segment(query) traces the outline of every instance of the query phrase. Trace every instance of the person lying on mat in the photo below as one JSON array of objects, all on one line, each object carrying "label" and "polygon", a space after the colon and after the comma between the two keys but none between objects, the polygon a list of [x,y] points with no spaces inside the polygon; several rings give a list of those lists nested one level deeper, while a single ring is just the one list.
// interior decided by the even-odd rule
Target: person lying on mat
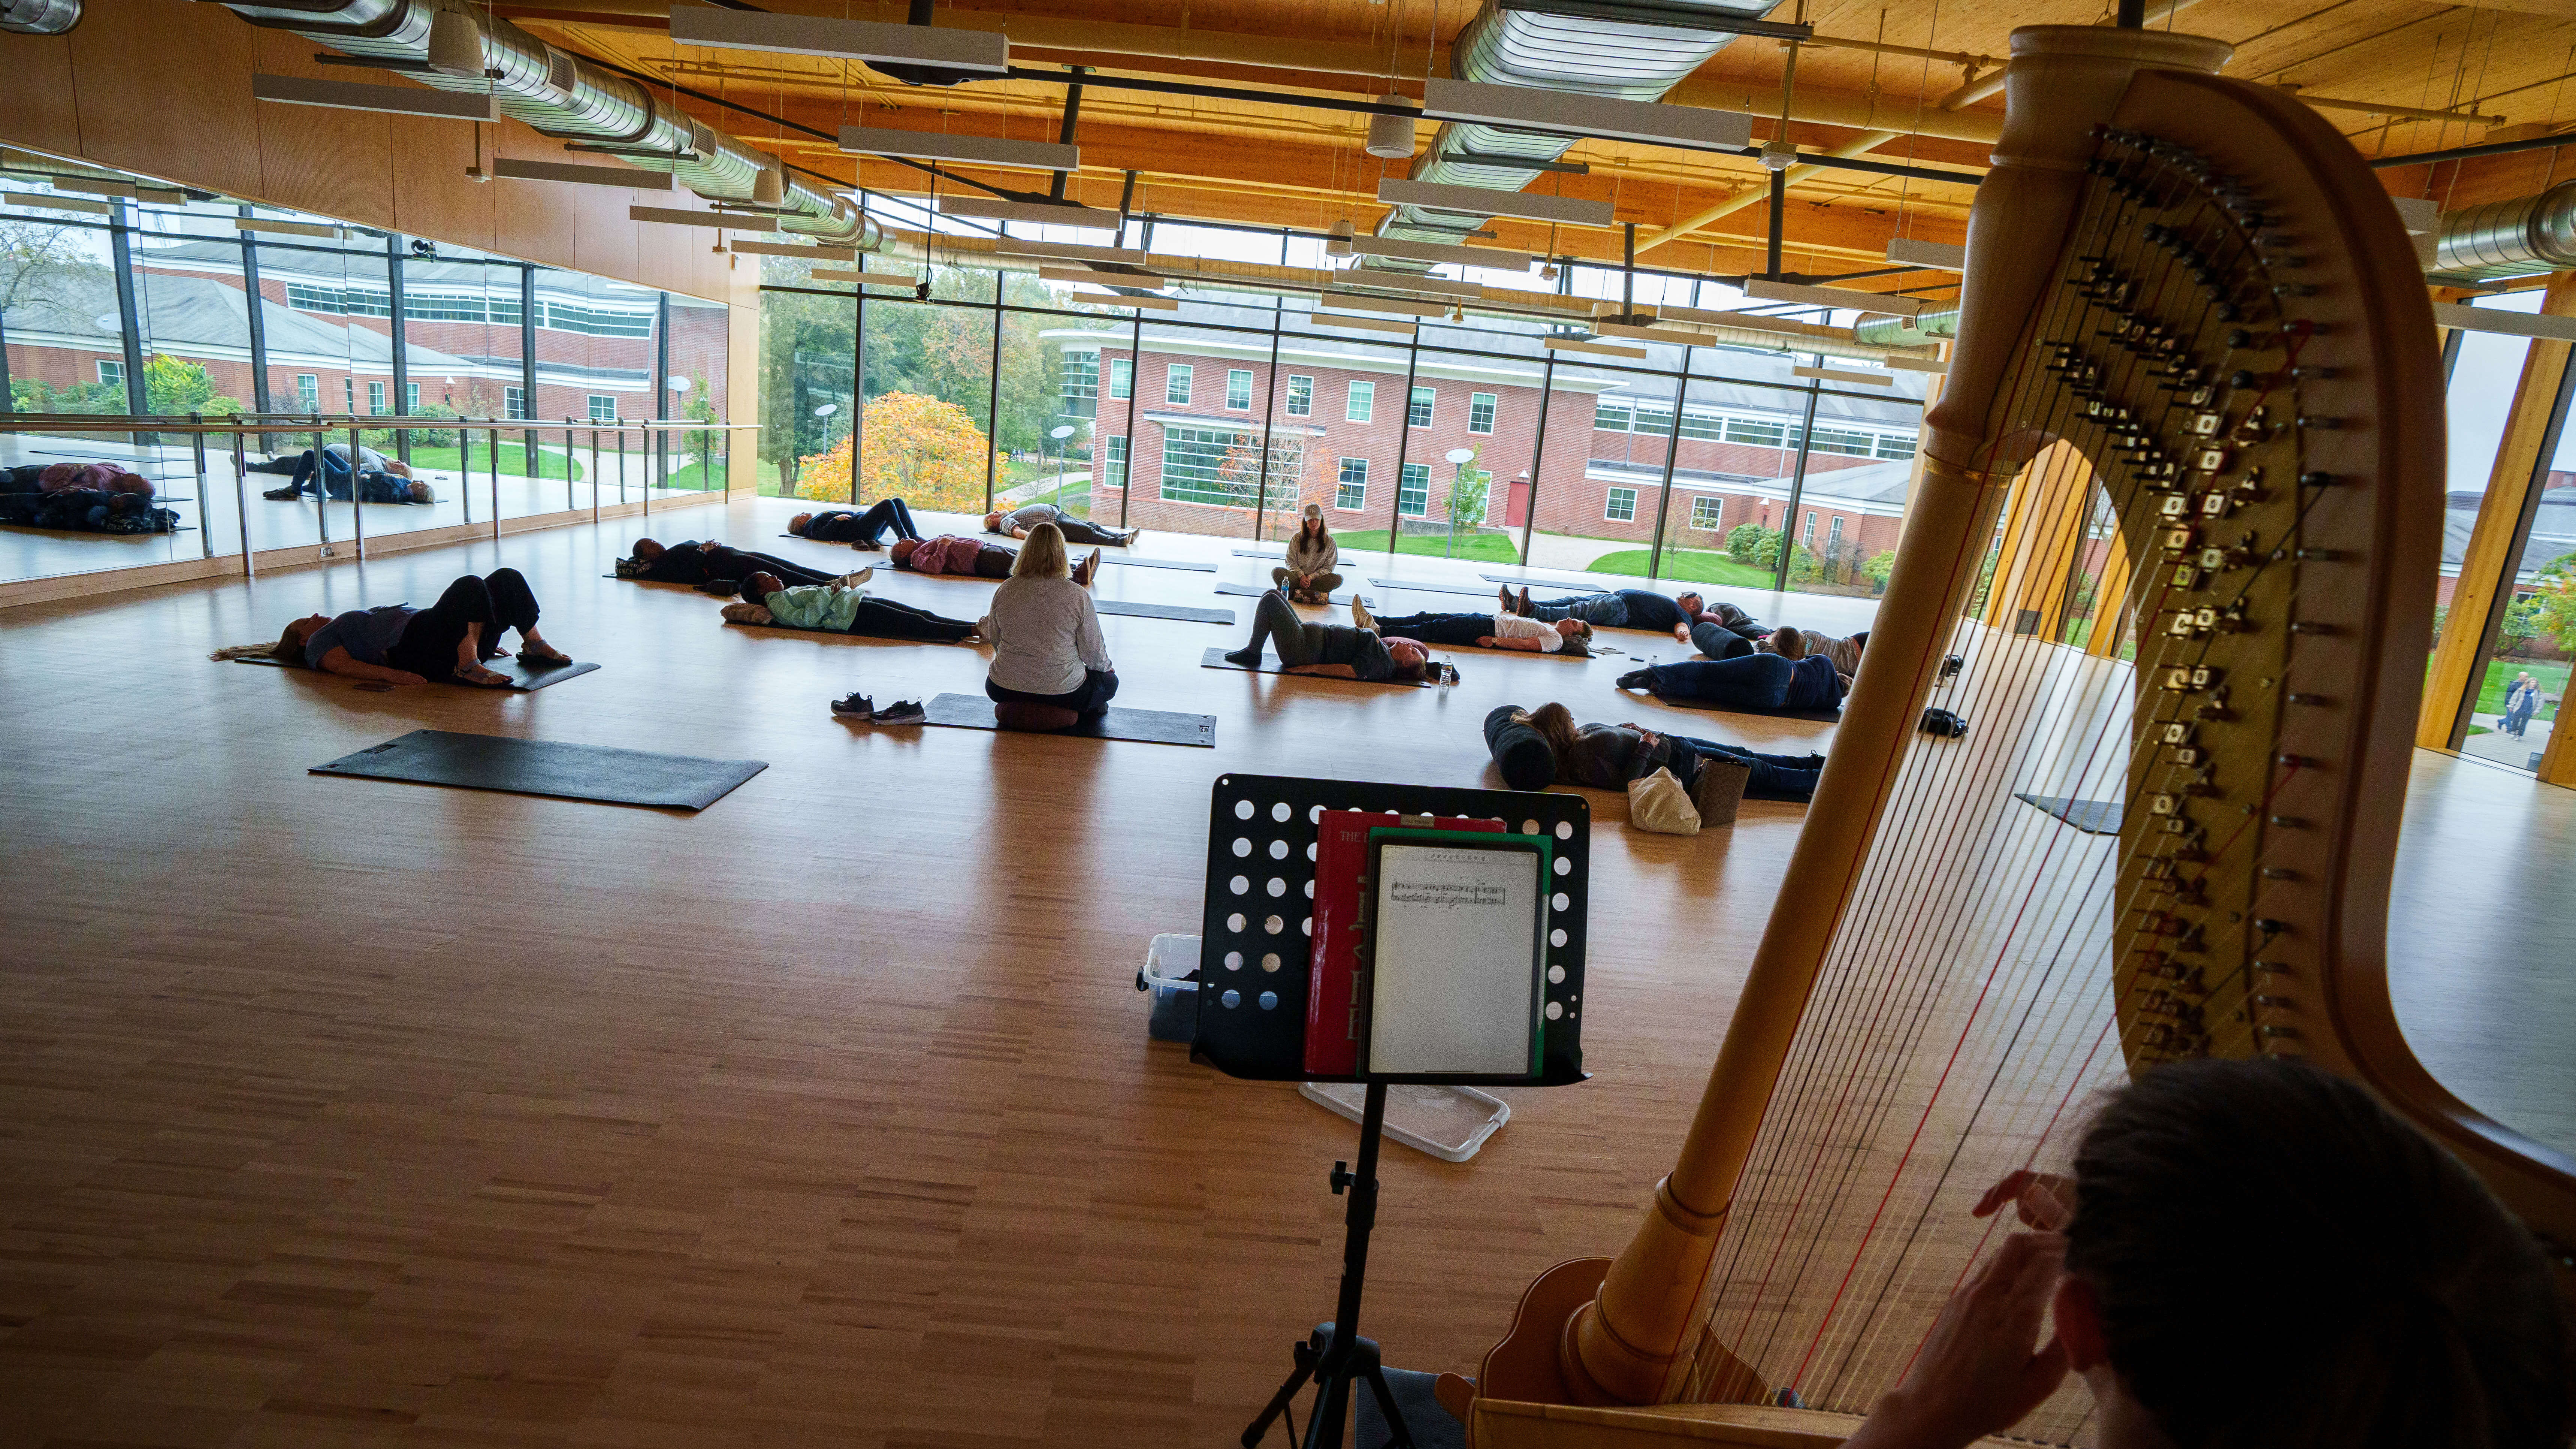
[{"label": "person lying on mat", "polygon": [[1711,761],[1723,760],[1750,766],[1751,774],[1744,792],[1747,798],[1802,802],[1810,800],[1826,757],[1820,754],[1790,755],[1765,754],[1717,741],[1658,732],[1637,724],[1575,723],[1570,711],[1561,703],[1548,703],[1531,712],[1511,715],[1514,722],[1526,722],[1552,746],[1558,783],[1623,792],[1631,780],[1647,777],[1659,768],[1669,768],[1685,789],[1695,788],[1700,771]]},{"label": "person lying on mat", "polygon": [[1405,638],[1448,647],[1475,647],[1589,657],[1592,626],[1574,618],[1548,623],[1502,611],[1491,614],[1428,612],[1382,620],[1371,615],[1363,601],[1354,596],[1351,607],[1355,624],[1389,638]]},{"label": "person lying on mat", "polygon": [[1041,523],[1054,523],[1066,541],[1071,544],[1124,546],[1131,543],[1143,530],[1119,530],[1076,517],[1053,505],[1032,503],[1010,511],[988,513],[983,521],[986,531],[1024,539]]},{"label": "person lying on mat", "polygon": [[1693,643],[1711,658],[1729,657],[1735,651],[1722,636],[1731,635],[1748,641],[1760,639],[1771,631],[1729,602],[1710,605],[1696,590],[1669,599],[1653,591],[1629,589],[1570,596],[1543,602],[1534,601],[1526,585],[1515,593],[1506,586],[1497,594],[1506,607],[1521,615],[1548,621],[1571,617],[1582,619],[1599,627],[1621,627],[1672,633],[1677,641]]},{"label": "person lying on mat", "polygon": [[1286,589],[1292,601],[1311,605],[1327,603],[1331,591],[1341,586],[1342,576],[1334,571],[1339,553],[1319,504],[1309,503],[1304,507],[1298,532],[1287,544],[1285,566],[1271,570],[1272,585]]},{"label": "person lying on mat", "polygon": [[1237,665],[1255,669],[1261,664],[1265,639],[1275,647],[1286,673],[1417,684],[1427,678],[1431,667],[1427,650],[1420,642],[1407,638],[1385,639],[1376,632],[1356,627],[1306,622],[1296,614],[1283,590],[1263,593],[1255,604],[1251,639],[1245,646],[1223,656]]},{"label": "person lying on mat", "polygon": [[996,591],[976,630],[995,649],[985,689],[995,703],[1019,703],[1069,709],[1081,720],[1104,714],[1119,685],[1088,589],[1071,575],[1063,533],[1052,523],[1041,522],[1032,530],[1014,562],[1011,575]]},{"label": "person lying on mat", "polygon": [[1847,637],[1827,636],[1815,631],[1783,626],[1755,646],[1758,651],[1778,654],[1793,661],[1813,654],[1831,660],[1838,673],[1855,677],[1869,634],[1866,630]]},{"label": "person lying on mat", "polygon": [[[2089,1388],[2088,1418],[2103,1449],[2262,1445],[2283,1449],[2550,1449],[2566,1443],[2568,1313],[2554,1288],[2549,1254],[2468,1167],[2357,1084],[2293,1059],[2195,1059],[2146,1069],[2093,1110],[2067,1179],[2014,1171],[1974,1207],[1980,1217],[2012,1206],[2031,1232],[2010,1234],[1950,1299],[1891,1390],[1879,1396],[1845,1449],[1955,1449],[2010,1429],[2076,1374]],[[2251,1362],[2260,1372],[2213,1373],[2211,1365]]]},{"label": "person lying on mat", "polygon": [[[951,534],[925,540],[898,540],[889,548],[889,560],[892,567],[923,573],[1001,579],[1011,576],[1017,556],[1014,550],[967,536]],[[1102,556],[1096,551],[1073,568],[1071,578],[1087,588],[1096,576]]]},{"label": "person lying on mat", "polygon": [[1623,689],[1639,689],[1663,698],[1710,704],[1725,708],[1804,711],[1836,710],[1852,682],[1820,654],[1793,661],[1772,653],[1749,653],[1724,660],[1691,660],[1669,665],[1649,665],[1621,675],[1616,684]]},{"label": "person lying on mat", "polygon": [[406,603],[345,612],[335,617],[317,614],[290,622],[271,651],[275,657],[334,674],[401,685],[447,682],[486,687],[509,687],[515,680],[485,667],[481,661],[501,656],[500,634],[515,629],[520,635],[519,661],[530,666],[556,666],[574,662],[539,636],[539,606],[521,573],[504,567],[486,577],[460,576],[429,609],[415,609]]},{"label": "person lying on mat", "polygon": [[854,585],[789,586],[766,572],[753,574],[741,584],[740,599],[721,611],[727,622],[821,630],[883,638],[948,643],[964,642],[976,636],[977,625],[874,596]]},{"label": "person lying on mat", "polygon": [[[398,460],[389,460],[375,450],[362,445],[359,450],[359,465],[355,487],[362,500],[369,503],[429,504],[436,500],[430,484],[412,479],[410,465]],[[332,444],[324,449],[318,466],[315,452],[307,448],[296,463],[290,484],[263,492],[263,497],[273,501],[290,501],[308,492],[346,502],[352,494],[347,444]]]},{"label": "person lying on mat", "polygon": [[850,577],[809,568],[772,555],[735,549],[714,541],[689,541],[667,546],[647,537],[633,544],[630,557],[615,563],[616,577],[702,586],[717,582],[738,585],[755,573],[766,572],[791,585],[817,586]]},{"label": "person lying on mat", "polygon": [[818,541],[846,543],[866,551],[880,548],[883,533],[890,528],[898,539],[918,541],[924,536],[916,528],[905,499],[889,496],[862,513],[845,510],[800,513],[789,520],[789,533]]}]

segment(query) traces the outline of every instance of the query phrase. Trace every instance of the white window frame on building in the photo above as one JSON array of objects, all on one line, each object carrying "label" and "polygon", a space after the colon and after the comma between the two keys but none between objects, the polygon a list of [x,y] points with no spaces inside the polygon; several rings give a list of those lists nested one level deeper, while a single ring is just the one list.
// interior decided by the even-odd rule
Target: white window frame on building
[{"label": "white window frame on building", "polygon": [[1373,422],[1374,381],[1356,381],[1349,382],[1346,406],[1346,421],[1365,424]]},{"label": "white window frame on building", "polygon": [[618,420],[617,400],[614,395],[586,394],[587,413],[589,420],[596,422],[614,422]]},{"label": "white window frame on building", "polygon": [[296,375],[296,389],[301,411],[310,414],[319,412],[318,374],[300,373]]},{"label": "white window frame on building", "polygon": [[367,383],[368,395],[368,416],[382,416],[387,414],[388,387],[384,381],[377,380]]},{"label": "white window frame on building", "polygon": [[1717,531],[1723,527],[1724,498],[1707,495],[1695,495],[1692,499],[1692,508],[1688,524],[1689,528],[1701,531]]},{"label": "white window frame on building", "polygon": [[1064,352],[1060,382],[1064,414],[1087,418],[1095,415],[1098,395],[1100,355],[1097,351],[1068,350]]},{"label": "white window frame on building", "polygon": [[418,415],[420,406],[420,383],[407,381],[405,385],[405,398],[404,409],[406,415]]},{"label": "white window frame on building", "polygon": [[1287,377],[1286,415],[1292,417],[1311,417],[1313,408],[1314,377],[1292,374]]},{"label": "white window frame on building", "polygon": [[1605,490],[1604,511],[1604,521],[1621,522],[1635,522],[1638,491],[1635,487],[1614,487]]},{"label": "white window frame on building", "polygon": [[99,384],[122,389],[126,384],[125,368],[122,361],[100,359],[95,364]]},{"label": "white window frame on building", "polygon": [[1240,489],[1238,480],[1226,477],[1227,460],[1258,448],[1258,435],[1244,426],[1210,419],[1211,426],[1198,426],[1169,423],[1164,426],[1163,457],[1158,479],[1159,500],[1187,505],[1251,509],[1256,506],[1256,491],[1266,491],[1269,509],[1294,509],[1303,449],[1295,437],[1277,437],[1269,449],[1265,489]]},{"label": "white window frame on building", "polygon": [[1843,540],[1845,519],[1839,514],[1831,518],[1827,542],[1828,551],[1838,549]]},{"label": "white window frame on building", "polygon": [[1251,404],[1252,385],[1254,375],[1251,369],[1228,369],[1225,396],[1225,409],[1237,411],[1249,411]]},{"label": "white window frame on building", "polygon": [[1499,399],[1498,394],[1483,392],[1471,393],[1468,429],[1470,434],[1491,435],[1495,430]]},{"label": "white window frame on building", "polygon": [[1421,463],[1404,463],[1400,469],[1397,508],[1398,516],[1419,518],[1427,516],[1430,478],[1429,464]]},{"label": "white window frame on building", "polygon": [[344,411],[354,414],[357,410],[355,382],[353,377],[344,377]]},{"label": "white window frame on building", "polygon": [[1110,366],[1110,386],[1109,397],[1114,400],[1125,400],[1131,398],[1133,391],[1134,359],[1111,359]]},{"label": "white window frame on building", "polygon": [[1800,543],[1812,551],[1816,530],[1817,512],[1809,509],[1805,513]]},{"label": "white window frame on building", "polygon": [[1167,364],[1166,393],[1166,402],[1171,405],[1186,406],[1190,404],[1194,381],[1194,364]]},{"label": "white window frame on building", "polygon": [[526,396],[523,387],[516,385],[504,385],[505,417],[510,420],[523,420],[528,417]]},{"label": "white window frame on building", "polygon": [[1340,511],[1360,511],[1365,508],[1368,484],[1369,460],[1362,457],[1343,457],[1339,459],[1334,507]]},{"label": "white window frame on building", "polygon": [[1103,473],[1103,487],[1125,488],[1128,475],[1128,439],[1126,435],[1106,435],[1104,440]]},{"label": "white window frame on building", "polygon": [[1436,387],[1416,385],[1411,391],[1407,414],[1407,426],[1415,428],[1428,428],[1432,426],[1436,410]]}]

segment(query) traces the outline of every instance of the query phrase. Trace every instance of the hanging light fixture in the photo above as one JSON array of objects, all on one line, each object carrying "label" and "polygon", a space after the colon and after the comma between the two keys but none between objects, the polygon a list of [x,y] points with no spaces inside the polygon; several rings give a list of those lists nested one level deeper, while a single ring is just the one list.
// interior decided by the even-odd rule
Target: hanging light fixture
[{"label": "hanging light fixture", "polygon": [[[1411,115],[1375,114],[1370,121],[1365,148],[1367,154],[1384,159],[1402,159],[1411,157],[1414,150],[1414,119]],[[1407,105],[1406,98],[1399,94],[1387,94],[1377,98],[1381,105]]]},{"label": "hanging light fixture", "polygon": [[456,77],[482,79],[485,75],[484,40],[480,25],[469,11],[459,8],[440,8],[433,16],[427,43],[426,63],[433,72]]},{"label": "hanging light fixture", "polygon": [[783,205],[785,188],[783,163],[773,158],[761,167],[754,180],[752,202],[758,206],[775,207]]}]

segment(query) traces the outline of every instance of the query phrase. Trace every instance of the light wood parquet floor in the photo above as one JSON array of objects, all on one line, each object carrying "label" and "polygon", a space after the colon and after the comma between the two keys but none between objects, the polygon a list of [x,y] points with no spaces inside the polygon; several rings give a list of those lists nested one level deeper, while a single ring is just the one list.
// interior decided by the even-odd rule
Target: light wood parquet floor
[{"label": "light wood parquet floor", "polygon": [[[612,524],[275,576],[0,613],[0,1445],[954,1446],[1229,1443],[1286,1368],[1288,1343],[1330,1311],[1343,1207],[1322,1180],[1355,1132],[1283,1086],[1222,1080],[1147,1037],[1133,974],[1151,934],[1196,929],[1209,781],[1225,769],[1491,785],[1477,724],[1492,704],[1564,697],[1581,717],[1638,718],[1789,749],[1830,739],[1830,727],[1669,711],[1612,692],[1622,658],[1578,664],[1469,655],[1456,690],[1408,692],[1199,670],[1212,626],[1109,617],[1125,704],[1219,714],[1217,750],[842,726],[823,702],[856,686],[883,698],[977,688],[975,651],[722,630],[711,599],[600,579],[632,531]],[[1684,841],[1625,830],[1623,800],[1598,794],[1586,1086],[1512,1093],[1514,1120],[1468,1165],[1390,1148],[1365,1327],[1403,1367],[1470,1369],[1536,1271],[1622,1242],[1681,1135],[1800,819],[1794,807],[1750,804],[1738,826]],[[355,691],[343,681],[205,662],[303,612],[433,595],[447,577],[508,562],[531,575],[555,640],[605,669],[534,696]],[[699,816],[306,776],[306,767],[423,725],[769,761],[771,769]],[[826,563],[849,552],[775,538],[784,505],[746,502],[655,522]],[[1109,594],[1205,604],[1212,575],[1110,568]],[[970,617],[986,586],[904,578],[889,593]]]}]

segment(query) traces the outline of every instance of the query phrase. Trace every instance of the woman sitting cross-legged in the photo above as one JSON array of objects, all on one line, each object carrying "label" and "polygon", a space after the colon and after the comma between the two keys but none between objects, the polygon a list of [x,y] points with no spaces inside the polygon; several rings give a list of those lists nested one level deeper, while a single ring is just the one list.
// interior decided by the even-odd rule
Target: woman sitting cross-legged
[{"label": "woman sitting cross-legged", "polygon": [[1750,767],[1744,796],[1755,799],[1803,802],[1811,799],[1826,758],[1822,754],[1789,755],[1765,754],[1717,741],[1662,733],[1636,724],[1576,723],[1564,704],[1550,703],[1528,713],[1514,711],[1504,717],[1505,722],[1525,722],[1548,742],[1554,753],[1558,783],[1615,791],[1667,767],[1686,789],[1694,789],[1705,766],[1721,761]]},{"label": "woman sitting cross-legged", "polygon": [[859,549],[874,550],[882,547],[882,536],[889,528],[898,539],[918,541],[924,537],[915,526],[905,499],[890,496],[876,503],[863,513],[845,510],[799,513],[788,522],[789,533],[818,541],[847,543]]},{"label": "woman sitting cross-legged", "polygon": [[1404,638],[1447,647],[1476,647],[1590,657],[1591,624],[1571,618],[1550,622],[1524,618],[1512,613],[1466,613],[1426,612],[1383,620],[1370,614],[1363,601],[1355,597],[1350,608],[1358,626],[1389,638]]},{"label": "woman sitting cross-legged", "polygon": [[1852,684],[1850,678],[1837,672],[1829,658],[1811,654],[1795,661],[1770,653],[1751,653],[1726,660],[1691,660],[1669,665],[1651,665],[1623,674],[1616,683],[1623,689],[1641,689],[1662,698],[1711,704],[1722,708],[1824,711],[1836,709]]},{"label": "woman sitting cross-legged", "polygon": [[1276,647],[1284,672],[1385,682],[1420,682],[1428,676],[1429,656],[1421,642],[1406,638],[1387,639],[1367,629],[1302,621],[1280,590],[1263,593],[1255,605],[1252,635],[1246,646],[1223,656],[1233,663],[1255,669],[1261,663],[1265,638]]},{"label": "woman sitting cross-legged", "polygon": [[948,643],[964,642],[976,637],[977,625],[870,595],[862,588],[842,585],[789,586],[768,573],[756,573],[742,583],[740,599],[722,609],[727,622],[759,625],[770,624],[883,638]]},{"label": "woman sitting cross-legged", "polygon": [[1284,566],[1271,571],[1273,585],[1287,589],[1293,601],[1312,605],[1326,603],[1332,590],[1342,585],[1342,576],[1334,571],[1338,561],[1338,549],[1319,504],[1305,504],[1297,534],[1287,543]]},{"label": "woman sitting cross-legged", "polygon": [[463,576],[451,582],[437,603],[425,610],[402,603],[346,612],[335,617],[317,614],[290,622],[270,652],[278,658],[339,675],[400,685],[449,682],[485,687],[511,687],[511,677],[484,667],[482,661],[501,656],[500,634],[513,628],[521,635],[520,662],[538,667],[572,663],[537,633],[538,605],[521,573],[504,567],[487,577]]},{"label": "woman sitting cross-legged", "polygon": [[1050,522],[1032,528],[1014,563],[1011,576],[996,591],[977,631],[995,649],[985,691],[994,702],[1066,709],[1084,721],[1104,714],[1119,685],[1088,589],[1071,575],[1063,534]]}]

